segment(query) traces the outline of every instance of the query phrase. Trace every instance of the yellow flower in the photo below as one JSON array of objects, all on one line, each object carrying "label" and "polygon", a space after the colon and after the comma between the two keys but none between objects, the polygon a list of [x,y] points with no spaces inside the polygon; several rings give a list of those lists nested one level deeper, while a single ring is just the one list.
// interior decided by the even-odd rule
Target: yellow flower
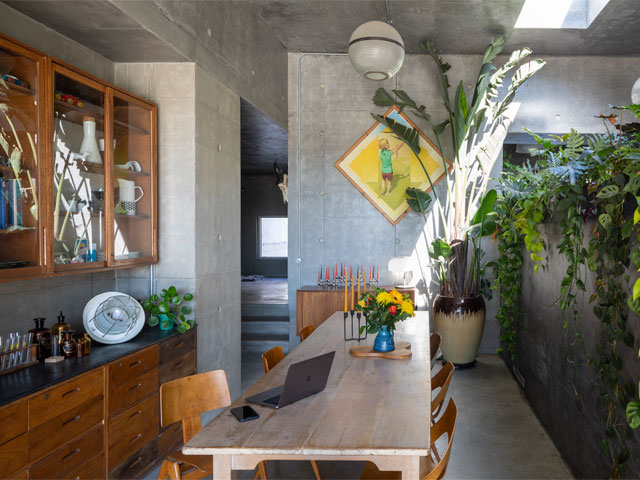
[{"label": "yellow flower", "polygon": [[391,296],[396,303],[400,304],[402,303],[404,299],[402,294],[401,294],[395,289],[390,292],[390,294]]},{"label": "yellow flower", "polygon": [[359,301],[358,300],[358,305],[359,305],[361,309],[366,307],[366,304],[364,299]]},{"label": "yellow flower", "polygon": [[403,301],[401,305],[401,311],[408,314],[409,315],[414,315],[414,308],[412,302],[409,300],[405,301]]},{"label": "yellow flower", "polygon": [[378,294],[376,298],[376,302],[379,304],[387,304],[394,303],[394,299],[393,298],[388,292],[384,291]]}]

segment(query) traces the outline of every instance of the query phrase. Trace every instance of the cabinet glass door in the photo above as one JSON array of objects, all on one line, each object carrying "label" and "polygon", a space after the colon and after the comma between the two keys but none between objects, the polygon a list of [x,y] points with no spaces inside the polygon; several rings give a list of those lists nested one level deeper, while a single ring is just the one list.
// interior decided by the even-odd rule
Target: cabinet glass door
[{"label": "cabinet glass door", "polygon": [[52,242],[54,266],[55,271],[95,268],[105,265],[105,154],[105,98],[106,88],[69,70],[54,64],[53,174],[52,191]]},{"label": "cabinet glass door", "polygon": [[38,274],[42,272],[44,255],[41,246],[41,204],[42,184],[40,176],[44,154],[40,144],[42,127],[40,115],[44,69],[44,58],[0,38],[0,279]]},{"label": "cabinet glass door", "polygon": [[154,108],[138,100],[113,90],[112,116],[113,120],[113,167],[111,172],[114,208],[114,218],[109,234],[113,242],[113,250],[111,264],[120,265],[143,263],[156,260],[156,218],[155,153],[154,133],[155,129],[155,112]]}]

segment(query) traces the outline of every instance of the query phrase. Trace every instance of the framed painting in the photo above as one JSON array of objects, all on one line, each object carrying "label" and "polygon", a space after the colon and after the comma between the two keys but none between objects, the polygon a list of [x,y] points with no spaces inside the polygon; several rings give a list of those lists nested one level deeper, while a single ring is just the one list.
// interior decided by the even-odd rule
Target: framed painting
[{"label": "framed painting", "polygon": [[[390,222],[395,225],[405,216],[410,208],[406,200],[405,190],[409,187],[417,188],[428,192],[431,188],[424,170],[410,148],[381,123],[376,122],[334,165],[380,212]],[[442,179],[446,172],[438,149],[420,130],[420,157],[434,185]],[[417,129],[414,123],[394,105],[384,115],[400,123]],[[451,163],[446,159],[450,169]]]}]

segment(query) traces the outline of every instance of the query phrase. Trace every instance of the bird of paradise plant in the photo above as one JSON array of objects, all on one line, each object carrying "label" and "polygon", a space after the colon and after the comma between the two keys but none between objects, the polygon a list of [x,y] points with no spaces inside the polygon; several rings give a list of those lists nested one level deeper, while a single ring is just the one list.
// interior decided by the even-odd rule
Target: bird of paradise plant
[{"label": "bird of paradise plant", "polygon": [[[417,129],[403,125],[388,117],[372,114],[375,120],[383,124],[399,139],[406,143],[419,160],[431,186],[430,194],[414,188],[408,188],[406,192],[408,202],[411,208],[424,216],[434,207],[438,217],[442,236],[431,241],[429,254],[438,273],[441,295],[465,297],[479,295],[483,271],[480,261],[483,253],[480,247],[480,237],[492,234],[496,228],[493,207],[497,192],[487,189],[491,171],[497,159],[504,140],[517,111],[512,103],[517,89],[545,65],[544,60],[536,59],[519,66],[513,75],[503,98],[499,99],[500,89],[508,72],[532,53],[528,48],[514,51],[502,67],[496,68],[492,63],[503,48],[504,38],[499,36],[487,46],[473,92],[469,102],[462,80],[458,84],[454,98],[449,95],[450,84],[447,74],[450,67],[438,54],[433,43],[428,41],[422,46],[437,64],[438,81],[447,115],[446,120],[439,124],[434,124],[424,105],[418,105],[403,89],[389,92],[382,88],[378,89],[373,98],[374,104],[380,107],[396,106],[402,111],[407,110],[418,119],[430,125],[445,169],[446,198],[441,199],[433,187],[433,183],[420,157],[419,133]],[[451,170],[445,158],[441,137],[448,127],[450,131],[454,161]]]}]

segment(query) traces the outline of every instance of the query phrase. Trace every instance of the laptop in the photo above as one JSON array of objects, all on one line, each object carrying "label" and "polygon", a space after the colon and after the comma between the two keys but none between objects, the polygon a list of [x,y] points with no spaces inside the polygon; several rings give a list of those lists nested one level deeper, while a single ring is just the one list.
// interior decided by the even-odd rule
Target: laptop
[{"label": "laptop", "polygon": [[322,391],[325,389],[335,354],[335,350],[322,355],[290,365],[285,381],[284,385],[269,390],[250,397],[246,398],[246,402],[256,403],[277,409],[293,403]]}]

